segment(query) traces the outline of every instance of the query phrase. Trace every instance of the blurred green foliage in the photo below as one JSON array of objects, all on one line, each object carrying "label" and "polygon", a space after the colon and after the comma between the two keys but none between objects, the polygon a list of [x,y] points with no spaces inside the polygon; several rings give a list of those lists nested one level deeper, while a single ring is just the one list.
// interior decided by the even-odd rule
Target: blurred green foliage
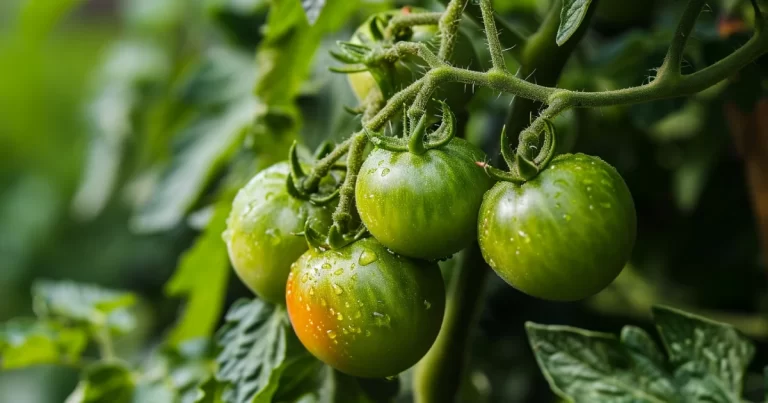
[{"label": "blurred green foliage", "polygon": [[[0,296],[0,321],[32,315],[31,283],[38,278],[69,279],[132,291],[141,297],[130,313],[133,331],[115,335],[114,349],[131,363],[89,370],[75,393],[98,396],[93,379],[113,378],[115,387],[132,387],[131,370],[150,374],[140,393],[190,393],[212,372],[211,343],[186,341],[212,332],[222,324],[224,309],[248,292],[230,275],[223,244],[218,238],[232,193],[258,169],[282,159],[294,138],[311,149],[325,139],[338,140],[355,130],[356,120],[342,109],[356,104],[344,77],[327,72],[334,40],[346,39],[367,14],[406,2],[330,1],[314,26],[307,25],[297,1],[279,1],[270,12],[262,0],[138,0],[110,1],[58,0],[4,0],[0,5]],[[631,264],[609,289],[585,303],[559,304],[530,299],[494,277],[490,284],[462,394],[464,401],[555,401],[527,344],[523,322],[565,324],[616,333],[626,322],[650,329],[649,307],[656,302],[681,306],[733,324],[756,340],[755,363],[768,363],[768,288],[742,164],[732,142],[723,109],[732,103],[748,113],[766,93],[766,62],[763,58],[722,84],[692,98],[632,106],[570,111],[556,121],[562,151],[576,150],[601,156],[619,169],[631,188],[639,215],[639,238]],[[580,90],[615,89],[644,83],[662,59],[683,0],[646,2],[638,13],[617,0],[602,0],[592,27],[563,73],[560,86]],[[0,344],[5,367],[57,362],[93,352],[87,337],[102,337],[90,319],[105,306],[95,307],[93,293],[64,291],[65,299],[83,302],[77,312],[56,310],[55,294],[36,286],[36,313],[47,306],[49,322],[11,321],[2,330],[20,346],[34,345],[37,356],[14,356],[11,347]],[[748,31],[722,36],[717,25],[725,16],[749,24],[747,2],[722,0],[703,15],[686,54],[687,70],[699,69],[725,56],[746,39]],[[44,367],[0,374],[0,402],[61,402],[77,386],[77,371]],[[480,90],[475,97],[466,137],[494,148],[511,99]],[[551,3],[547,0],[495,0],[498,13],[526,35],[534,31]],[[314,373],[317,399],[356,382],[334,373]],[[761,380],[748,374],[744,397],[755,399],[763,388]],[[58,316],[80,319],[88,325],[62,331]],[[433,1],[413,1],[406,3],[435,9]],[[182,378],[190,382],[164,388]]]}]

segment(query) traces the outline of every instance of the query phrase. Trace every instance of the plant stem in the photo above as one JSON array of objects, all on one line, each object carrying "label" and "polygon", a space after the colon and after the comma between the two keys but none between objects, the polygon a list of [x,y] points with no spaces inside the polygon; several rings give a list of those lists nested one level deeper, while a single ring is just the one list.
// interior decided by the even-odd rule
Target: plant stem
[{"label": "plant stem", "polygon": [[[521,56],[521,51],[524,47],[527,39],[513,27],[497,16],[494,16],[495,24],[499,28],[500,34],[499,38],[502,44],[505,48],[505,52],[509,51],[514,58],[519,61]],[[479,25],[482,25],[482,11],[477,7],[469,7],[464,10],[466,16],[467,16],[474,22]],[[440,0],[441,3],[447,4],[449,0]]]},{"label": "plant stem", "polygon": [[105,324],[96,330],[95,339],[99,348],[101,358],[105,361],[110,361],[114,360],[115,356],[114,349],[110,332],[108,326]]},{"label": "plant stem", "polygon": [[507,72],[506,64],[504,59],[502,46],[499,39],[499,34],[496,28],[493,9],[491,4],[491,0],[481,0],[480,5],[485,32],[487,39],[492,61],[492,69],[498,71]]},{"label": "plant stem", "polygon": [[439,22],[440,39],[441,39],[438,55],[439,59],[445,62],[449,60],[453,52],[457,39],[457,35],[461,19],[462,13],[469,0],[451,0],[442,16]]},{"label": "plant stem", "polygon": [[392,18],[389,22],[385,32],[385,38],[393,38],[396,34],[398,32],[406,28],[422,25],[438,25],[443,15],[441,12],[425,12],[423,13],[414,13],[403,15],[399,15]]},{"label": "plant stem", "polygon": [[478,245],[474,244],[463,253],[458,269],[451,281],[443,324],[437,339],[427,354],[419,363],[414,374],[414,394],[416,403],[438,403],[454,401],[462,381],[468,357],[472,331],[475,327],[480,310],[485,282],[490,272],[482,257]]},{"label": "plant stem", "polygon": [[362,164],[364,150],[368,140],[366,135],[362,132],[358,132],[352,136],[347,159],[347,171],[345,179],[339,191],[339,203],[333,214],[333,218],[334,224],[338,226],[341,231],[344,232],[349,230],[349,224],[352,218],[351,213],[354,203],[355,186],[359,170]]},{"label": "plant stem", "polygon": [[675,79],[679,77],[681,73],[681,65],[686,44],[694,27],[706,0],[689,0],[677,27],[664,61],[658,72],[656,79]]}]

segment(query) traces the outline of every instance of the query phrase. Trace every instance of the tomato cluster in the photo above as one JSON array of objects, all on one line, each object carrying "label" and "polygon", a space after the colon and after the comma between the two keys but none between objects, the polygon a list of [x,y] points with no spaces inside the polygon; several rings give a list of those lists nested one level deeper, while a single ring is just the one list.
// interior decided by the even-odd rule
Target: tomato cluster
[{"label": "tomato cluster", "polygon": [[[370,236],[361,238],[342,235],[343,243],[320,244],[309,232],[330,234],[350,225],[332,217],[336,202],[306,196],[301,182],[296,183],[296,171],[303,171],[297,159],[272,166],[256,175],[236,196],[224,236],[235,272],[259,297],[276,304],[286,304],[292,326],[301,342],[313,355],[342,372],[361,377],[388,377],[407,369],[424,356],[437,337],[443,320],[446,296],[443,280],[436,261],[447,258],[477,241],[487,263],[504,280],[522,292],[543,299],[571,301],[585,298],[603,289],[618,275],[630,256],[635,241],[636,216],[630,191],[615,169],[598,158],[584,155],[561,155],[542,165],[537,173],[521,182],[494,181],[484,168],[485,153],[467,141],[452,136],[453,116],[445,103],[443,126],[428,135],[425,116],[412,132],[407,122],[402,127],[410,137],[407,148],[399,136],[381,142],[367,155],[355,178],[355,212],[342,207],[345,216],[354,215]],[[330,173],[320,185],[337,190],[342,180]],[[352,76],[353,87],[359,92],[363,88],[360,76]],[[300,234],[306,234],[311,247]]]}]

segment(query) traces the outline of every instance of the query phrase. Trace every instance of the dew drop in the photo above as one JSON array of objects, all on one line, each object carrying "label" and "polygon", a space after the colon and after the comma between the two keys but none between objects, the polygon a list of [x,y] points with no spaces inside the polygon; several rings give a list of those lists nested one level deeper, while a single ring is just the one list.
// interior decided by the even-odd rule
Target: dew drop
[{"label": "dew drop", "polygon": [[265,200],[267,201],[271,200],[274,196],[274,193],[270,192],[267,192],[264,197]]},{"label": "dew drop", "polygon": [[340,268],[335,271],[334,272],[335,275],[341,275],[343,272],[344,271],[343,268]]},{"label": "dew drop", "polygon": [[307,273],[304,273],[301,278],[302,283],[306,283],[309,279],[309,277]]},{"label": "dew drop", "polygon": [[520,255],[520,249],[517,249],[516,251],[516,255]]},{"label": "dew drop", "polygon": [[600,203],[601,207],[608,209],[612,208],[612,205],[611,204],[607,202],[602,202],[604,203]]},{"label": "dew drop", "polygon": [[357,274],[353,274],[351,277],[353,281],[356,281],[358,278]]},{"label": "dew drop", "polygon": [[271,228],[264,232],[268,237],[269,235],[270,242],[273,246],[281,243],[281,231],[275,228]]},{"label": "dew drop", "polygon": [[591,205],[590,203],[589,208],[590,210],[594,210],[594,205]]},{"label": "dew drop", "polygon": [[345,306],[346,308],[350,308],[350,303],[347,301],[345,301]]},{"label": "dew drop", "polygon": [[299,298],[299,302],[303,302],[303,296],[300,295]]},{"label": "dew drop", "polygon": [[391,325],[391,317],[387,314],[385,314],[377,312],[373,312],[374,322],[376,326],[383,327],[390,327]]},{"label": "dew drop", "polygon": [[585,179],[581,182],[586,185],[591,185],[593,182],[593,180],[589,179]]},{"label": "dew drop", "polygon": [[340,312],[338,312],[336,318],[340,321],[344,319],[344,317],[342,313]]},{"label": "dew drop", "polygon": [[311,308],[309,304],[305,304],[305,308],[307,312],[308,310],[308,312],[311,311]]},{"label": "dew drop", "polygon": [[360,265],[365,266],[374,262],[379,259],[376,253],[370,250],[366,249],[361,253],[358,262]]},{"label": "dew drop", "polygon": [[430,309],[432,305],[428,300],[424,300],[424,303],[425,309],[429,310]]},{"label": "dew drop", "polygon": [[325,298],[321,298],[320,300],[321,304],[321,306],[326,307],[327,307],[327,302]]},{"label": "dew drop", "polygon": [[321,268],[326,269],[331,269],[331,265],[329,263],[325,263],[323,264],[322,264]]},{"label": "dew drop", "polygon": [[371,336],[371,332],[370,330],[366,330],[365,333],[366,336],[369,337]]},{"label": "dew drop", "polygon": [[390,172],[390,169],[388,168],[384,168],[381,173],[382,178],[383,177],[387,176]]},{"label": "dew drop", "polygon": [[563,207],[562,206],[560,203],[556,203],[555,207],[559,209]]},{"label": "dew drop", "polygon": [[587,186],[586,189],[589,193],[590,192],[592,191],[592,186]]},{"label": "dew drop", "polygon": [[564,214],[562,217],[567,221],[571,221],[572,217],[568,214]]},{"label": "dew drop", "polygon": [[356,268],[356,264],[354,263],[352,263],[350,267],[350,270],[355,270]]},{"label": "dew drop", "polygon": [[333,340],[334,339],[335,339],[337,335],[336,334],[333,330],[329,330],[326,332],[329,338]]},{"label": "dew drop", "polygon": [[357,319],[361,318],[362,315],[360,310],[359,310],[355,313],[354,317]]},{"label": "dew drop", "polygon": [[332,286],[333,289],[335,294],[337,295],[341,295],[343,293],[343,289],[339,286],[337,284],[333,283]]},{"label": "dew drop", "polygon": [[310,287],[309,291],[309,295],[314,296],[315,292],[314,287]]},{"label": "dew drop", "polygon": [[349,332],[346,328],[342,328],[342,332],[346,335],[350,333]]}]

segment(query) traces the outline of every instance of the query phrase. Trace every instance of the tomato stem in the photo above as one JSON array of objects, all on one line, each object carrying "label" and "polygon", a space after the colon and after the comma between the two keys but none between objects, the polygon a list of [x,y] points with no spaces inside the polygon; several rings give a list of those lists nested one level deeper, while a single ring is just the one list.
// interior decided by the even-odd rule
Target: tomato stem
[{"label": "tomato stem", "polygon": [[483,259],[478,246],[475,244],[462,253],[457,271],[451,280],[443,323],[437,339],[427,354],[419,363],[414,373],[414,395],[416,403],[425,403],[454,401],[462,381],[470,350],[472,333],[481,309],[486,280],[490,271]]}]

